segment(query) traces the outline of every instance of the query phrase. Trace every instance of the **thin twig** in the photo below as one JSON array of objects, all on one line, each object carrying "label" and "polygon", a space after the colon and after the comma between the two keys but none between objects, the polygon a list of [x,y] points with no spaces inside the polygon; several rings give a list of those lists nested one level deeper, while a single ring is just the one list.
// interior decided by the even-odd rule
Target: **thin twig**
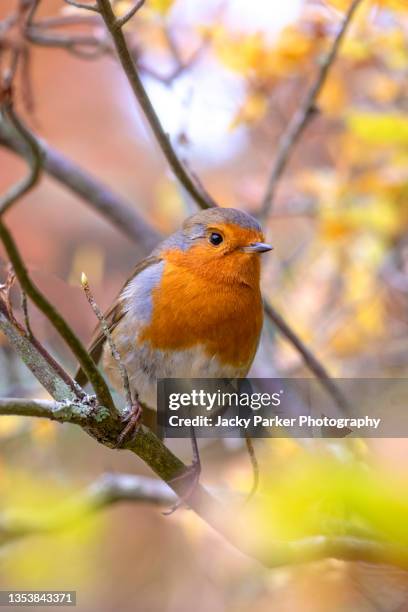
[{"label": "thin twig", "polygon": [[139,75],[134,61],[130,52],[124,35],[121,28],[115,28],[116,18],[109,0],[97,0],[99,9],[106,26],[112,37],[118,56],[119,60],[134,94],[139,103],[160,147],[175,175],[186,190],[202,209],[210,208],[216,206],[216,203],[203,187],[198,185],[179,158],[172,145],[169,137],[164,130],[153,106],[147,94]]},{"label": "thin twig", "polygon": [[95,4],[91,4],[80,2],[75,1],[77,0],[64,0],[67,4],[72,6],[76,8],[83,9],[99,13],[99,10],[97,5]]},{"label": "thin twig", "polygon": [[99,23],[99,15],[83,14],[71,14],[73,15],[54,16],[39,18],[31,25],[37,28],[43,30],[50,28],[63,28],[72,26],[96,24]]},{"label": "thin twig", "polygon": [[124,389],[128,411],[131,411],[134,402],[132,396],[127,370],[122,361],[120,355],[114,342],[107,322],[93,295],[87,278],[84,272],[82,273],[81,284],[84,290],[87,300],[100,323],[103,333],[108,344],[112,355],[118,366],[122,381],[122,384]]},{"label": "thin twig", "polygon": [[42,167],[42,158],[41,151],[36,142],[31,136],[30,132],[26,128],[14,112],[11,102],[8,102],[2,106],[2,113],[11,123],[19,135],[26,144],[28,153],[29,171],[27,175],[19,182],[8,190],[0,199],[0,216],[10,209],[15,202],[22,197],[34,187],[40,179]]},{"label": "thin twig", "polygon": [[34,335],[32,331],[29,314],[28,307],[27,296],[25,292],[21,290],[21,307],[23,312],[24,322],[24,323],[29,340],[30,339],[34,338]]},{"label": "thin twig", "polygon": [[43,32],[38,27],[32,27],[26,30],[27,40],[36,45],[40,46],[62,48],[84,59],[96,59],[103,55],[113,52],[111,44],[107,41],[100,37],[89,34],[84,34],[68,35],[64,34]]},{"label": "thin twig", "polygon": [[317,98],[326,82],[330,70],[336,58],[340,45],[347,30],[358,7],[362,0],[353,0],[350,5],[345,17],[328,53],[322,61],[316,77],[299,108],[288,125],[279,142],[273,166],[269,176],[267,186],[260,210],[259,217],[264,220],[268,215],[271,209],[274,197],[279,180],[293,151],[295,145],[306,126],[317,110],[315,105]]},{"label": "thin twig", "polygon": [[126,13],[121,17],[117,17],[115,24],[115,28],[119,29],[123,27],[139,10],[145,3],[145,0],[137,0],[132,8]]}]

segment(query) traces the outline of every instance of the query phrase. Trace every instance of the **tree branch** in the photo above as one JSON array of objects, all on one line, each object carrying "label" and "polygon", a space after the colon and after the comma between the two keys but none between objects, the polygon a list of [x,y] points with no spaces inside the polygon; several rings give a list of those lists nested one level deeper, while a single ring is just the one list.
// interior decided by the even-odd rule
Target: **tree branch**
[{"label": "tree branch", "polygon": [[92,4],[80,2],[75,0],[65,0],[66,3],[76,8],[87,10],[98,13],[99,11],[98,7],[96,4]]},{"label": "tree branch", "polygon": [[12,320],[8,311],[7,306],[0,297],[0,329],[7,338],[9,342],[19,354],[23,361],[50,394],[58,399],[73,398],[83,399],[86,395],[81,388],[63,369],[33,335],[26,331],[16,320]]},{"label": "tree branch", "polygon": [[168,506],[175,502],[176,496],[166,484],[156,479],[125,474],[104,474],[83,491],[76,495],[74,499],[64,503],[58,508],[46,513],[39,519],[33,519],[31,515],[22,511],[10,513],[6,512],[0,515],[0,545],[25,536],[40,534],[47,534],[67,529],[76,524],[78,520],[120,502],[137,502],[148,503],[160,506]]},{"label": "tree branch", "polygon": [[[80,519],[123,501],[151,503],[161,506],[168,506],[174,503],[175,495],[163,482],[144,477],[124,474],[105,474],[70,501],[36,519],[22,511],[0,515],[0,544],[4,544],[22,537],[37,534],[47,534],[70,528]],[[404,569],[408,569],[408,548],[392,543],[345,535],[337,536],[316,535],[289,542],[265,542],[262,537],[259,550],[255,549],[242,551],[257,559],[267,567],[273,568],[333,558],[345,561],[356,561],[374,563],[384,563]],[[23,400],[7,400],[16,403],[15,413],[30,413],[35,412],[33,399],[24,406],[20,405]],[[220,532],[236,545],[236,535],[231,536],[232,512]],[[48,406],[57,402],[37,401],[39,411],[43,417],[48,410],[54,415],[54,407]],[[0,414],[11,414],[4,411],[4,400],[0,400]],[[57,412],[61,411],[58,403]]]},{"label": "tree branch", "polygon": [[83,424],[85,418],[89,417],[93,408],[78,401],[71,400],[59,401],[40,399],[0,398],[0,415],[9,415],[24,416],[42,418],[47,418],[55,421],[79,424]]},{"label": "tree branch", "polygon": [[111,6],[110,0],[97,0],[100,13],[111,36],[117,52],[120,63],[136,98],[139,103],[160,147],[175,175],[186,190],[199,206],[204,209],[213,207],[217,204],[201,185],[197,183],[180,160],[171,143],[169,137],[164,130],[153,106],[146,92],[126,42],[122,29],[117,27],[117,20]]},{"label": "tree branch", "polygon": [[74,399],[76,395],[72,387],[65,382],[56,370],[44,356],[22,332],[14,326],[4,312],[0,311],[0,329],[4,334],[12,347],[16,350],[22,360],[45,389],[54,397],[58,400],[70,399]]},{"label": "tree branch", "polygon": [[315,79],[300,106],[289,123],[278,144],[275,160],[268,181],[267,186],[260,210],[259,217],[264,220],[270,211],[272,206],[274,197],[278,182],[284,171],[296,143],[310,120],[313,116],[316,110],[315,105],[317,98],[325,84],[330,70],[336,58],[341,43],[351,22],[355,12],[362,0],[353,0],[350,5],[345,17],[328,53],[321,63],[320,68]]},{"label": "tree branch", "polygon": [[145,3],[145,0],[136,0],[132,8],[128,10],[129,11],[122,16],[123,17],[117,17],[115,27],[118,29],[122,28],[136,13]]},{"label": "tree branch", "polygon": [[56,33],[43,32],[39,27],[32,26],[26,30],[26,37],[28,41],[36,45],[40,46],[65,49],[77,56],[84,59],[95,59],[107,53],[112,53],[112,48],[110,44],[101,37],[85,34],[68,35]]},{"label": "tree branch", "polygon": [[27,156],[29,164],[29,170],[27,175],[0,198],[0,216],[9,210],[14,203],[32,189],[37,183],[41,175],[42,163],[42,158],[41,151],[36,141],[15,114],[11,102],[2,105],[2,113],[11,123],[22,139],[26,142],[27,148]]}]

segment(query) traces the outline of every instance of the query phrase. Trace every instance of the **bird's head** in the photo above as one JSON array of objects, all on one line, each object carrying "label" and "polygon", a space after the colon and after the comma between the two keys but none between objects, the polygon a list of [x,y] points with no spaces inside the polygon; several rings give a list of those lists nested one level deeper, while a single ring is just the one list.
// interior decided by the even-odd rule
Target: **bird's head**
[{"label": "bird's head", "polygon": [[256,219],[244,212],[235,209],[221,208],[214,208],[202,211],[186,219],[181,230],[175,234],[167,241],[166,250],[171,258],[176,257],[177,264],[195,270],[199,274],[228,283],[235,282],[252,286],[259,283],[259,274],[260,268],[259,255],[272,249],[270,245],[265,243],[265,239],[260,225]]}]

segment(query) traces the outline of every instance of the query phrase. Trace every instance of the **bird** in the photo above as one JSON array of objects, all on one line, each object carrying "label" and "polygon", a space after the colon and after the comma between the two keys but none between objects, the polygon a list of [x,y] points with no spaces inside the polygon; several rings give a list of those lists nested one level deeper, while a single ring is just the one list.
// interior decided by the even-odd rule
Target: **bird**
[{"label": "bird", "polygon": [[[257,350],[263,323],[263,306],[260,288],[260,254],[271,250],[272,246],[267,244],[259,222],[247,213],[237,209],[217,207],[201,211],[187,218],[180,229],[159,244],[150,255],[138,263],[105,317],[113,343],[127,372],[132,396],[138,399],[133,422],[140,418],[141,405],[156,409],[157,380],[169,378],[244,378],[249,371]],[[101,360],[108,379],[117,391],[123,391],[123,382],[118,363],[112,352],[103,330],[97,329],[88,351],[96,364]],[[84,371],[79,369],[75,378],[83,386],[87,381]]]}]

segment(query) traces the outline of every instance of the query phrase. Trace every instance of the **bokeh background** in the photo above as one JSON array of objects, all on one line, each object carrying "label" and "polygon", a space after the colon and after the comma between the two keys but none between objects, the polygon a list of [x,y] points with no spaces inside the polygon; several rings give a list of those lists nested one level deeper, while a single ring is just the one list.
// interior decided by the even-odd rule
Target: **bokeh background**
[{"label": "bokeh background", "polygon": [[[272,255],[264,258],[263,291],[334,377],[406,377],[408,373],[408,6],[406,0],[363,0],[317,103],[318,109],[290,159],[264,227],[267,238],[275,246]],[[305,95],[349,5],[349,0],[254,0],[206,0],[149,0],[126,29],[154,106],[177,149],[219,203],[256,213],[263,197],[279,138]],[[405,610],[405,574],[336,561],[270,571],[234,550],[187,509],[165,518],[157,508],[141,504],[124,504],[84,520],[65,533],[24,538],[0,549],[0,588],[77,589],[79,610],[203,611],[332,610]],[[173,232],[194,207],[173,178],[132,97],[122,71],[111,56],[84,59],[61,49],[31,45],[29,67],[32,101],[19,75],[16,106],[28,125],[45,140],[122,195],[161,233]],[[18,203],[6,217],[34,278],[86,342],[96,323],[80,287],[80,273],[85,270],[101,308],[108,307],[140,256],[140,249],[83,202],[45,175],[37,188]],[[32,517],[69,499],[105,470],[148,474],[146,467],[132,455],[103,448],[75,427],[3,416],[0,422],[0,512],[23,511]],[[214,441],[203,449],[204,482],[248,491],[251,481],[250,463],[242,446]],[[310,376],[295,350],[267,323],[252,374],[258,376]],[[0,335],[0,395],[42,397],[44,393]],[[257,443],[262,475],[284,474],[289,483],[305,449],[295,441],[278,439]],[[373,440],[369,444],[376,468],[386,478],[405,477],[408,447],[405,440]],[[76,366],[40,314],[32,307],[31,324],[39,337],[72,372]],[[0,187],[3,191],[24,173],[24,162],[0,148]],[[78,11],[57,0],[42,0],[38,17],[78,15]],[[287,491],[282,511],[298,509],[291,515],[302,527],[302,497]],[[69,32],[91,31],[102,37],[102,25],[70,26]],[[1,0],[0,20],[15,10],[16,1]],[[128,1],[116,2],[118,14],[130,7]],[[189,447],[176,449],[188,461]]]}]

